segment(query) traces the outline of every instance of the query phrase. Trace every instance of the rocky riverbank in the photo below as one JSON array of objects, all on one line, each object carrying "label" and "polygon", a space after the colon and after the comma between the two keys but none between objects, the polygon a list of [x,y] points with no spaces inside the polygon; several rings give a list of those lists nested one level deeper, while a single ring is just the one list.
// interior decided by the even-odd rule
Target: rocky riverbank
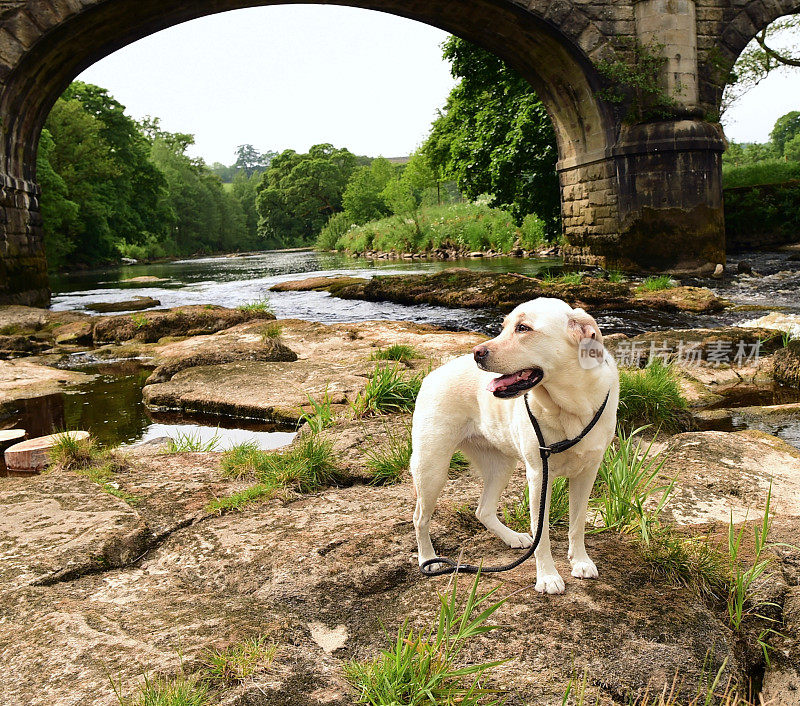
[{"label": "rocky riverbank", "polygon": [[[406,413],[354,418],[350,410],[377,367],[396,366],[400,376],[410,378],[470,349],[486,336],[401,322],[382,321],[329,325],[213,307],[192,307],[142,314],[97,318],[10,307],[0,311],[0,322],[43,344],[37,355],[0,361],[0,395],[12,400],[79,383],[86,374],[62,369],[79,355],[98,360],[136,358],[154,367],[142,394],[153,409],[189,410],[224,416],[294,421],[311,410],[309,398],[330,400],[336,422],[322,433],[332,444],[337,483],[308,494],[290,490],[232,513],[213,512],[209,503],[249,488],[254,480],[224,475],[219,453],[164,454],[151,447],[133,448],[100,475],[61,468],[31,479],[0,479],[0,645],[8,677],[0,685],[1,703],[118,703],[115,688],[125,697],[134,696],[145,678],[206,679],[209,650],[226,650],[257,638],[276,648],[274,656],[243,679],[210,682],[210,703],[246,706],[253,704],[353,704],[357,698],[342,669],[348,660],[372,661],[403,622],[425,630],[439,611],[438,592],[448,590],[448,579],[424,579],[417,572],[412,518],[414,491],[406,470],[395,485],[374,486],[373,456],[405,438],[410,420]],[[586,678],[586,702],[609,705],[672,685],[686,699],[719,670],[721,683],[755,684],[767,703],[789,706],[800,684],[800,450],[757,430],[731,432],[735,410],[763,410],[779,370],[794,370],[800,353],[774,330],[730,327],[609,336],[608,349],[637,368],[654,352],[676,363],[692,429],[654,441],[664,458],[657,482],[676,484],[662,517],[681,538],[727,547],[728,524],[757,521],[771,491],[771,565],[755,588],[773,624],[748,613],[738,629],[731,626],[724,594],[703,594],[664,575],[662,563],[644,554],[633,533],[601,532],[589,536],[588,547],[601,572],[597,582],[568,578],[565,596],[542,596],[533,591],[534,564],[481,580],[481,592],[495,587],[506,601],[493,618],[502,628],[467,643],[463,663],[509,659],[490,676],[489,686],[507,691],[509,704],[561,704],[568,686]],[[453,472],[434,520],[433,539],[444,552],[497,564],[513,556],[474,519],[479,483],[463,470]],[[569,577],[564,526],[553,527],[554,556],[562,575]],[[519,472],[502,500],[510,508],[517,501],[525,476]],[[768,667],[758,641],[767,627],[775,625]],[[577,291],[574,301],[603,306],[600,290]],[[390,344],[409,347],[402,361],[379,359]],[[748,527],[740,561],[752,561],[752,530]],[[629,289],[604,289],[606,296],[637,297],[637,293]],[[700,352],[692,358],[681,357],[678,340]],[[782,414],[800,420],[799,405],[789,402]],[[82,333],[57,342],[66,325]],[[745,359],[733,359],[740,343]],[[728,363],[713,358],[727,350]],[[498,304],[514,291],[498,293]],[[493,296],[487,284],[479,296]]]},{"label": "rocky riverbank", "polygon": [[600,278],[584,277],[577,283],[557,279],[546,280],[515,273],[494,273],[453,268],[430,274],[376,276],[370,279],[350,277],[316,277],[276,284],[271,289],[276,292],[295,291],[326,291],[336,297],[372,301],[386,301],[411,305],[426,304],[457,308],[496,309],[506,312],[523,302],[542,296],[559,298],[592,311],[615,309],[652,309],[668,312],[683,311],[697,313],[720,312],[727,306],[727,302],[704,287],[679,286],[653,291],[647,290],[632,282],[611,282]]}]

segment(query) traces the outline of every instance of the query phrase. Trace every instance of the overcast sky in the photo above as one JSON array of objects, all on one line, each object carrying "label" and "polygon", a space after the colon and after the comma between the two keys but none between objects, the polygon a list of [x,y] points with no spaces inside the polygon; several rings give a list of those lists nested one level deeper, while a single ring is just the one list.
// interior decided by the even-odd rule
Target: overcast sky
[{"label": "overcast sky", "polygon": [[[106,87],[137,119],[149,115],[161,117],[163,129],[196,135],[194,154],[211,162],[233,163],[236,145],[250,143],[262,150],[291,148],[302,152],[319,141],[347,147],[359,155],[407,156],[421,143],[453,84],[448,64],[442,60],[440,45],[447,35],[433,27],[381,13],[342,7],[301,5],[252,8],[214,15],[165,30],[126,47],[89,68],[79,79]],[[725,120],[728,137],[740,141],[765,141],[776,118],[791,110],[800,110],[800,70],[791,75],[770,77],[731,110]]]}]

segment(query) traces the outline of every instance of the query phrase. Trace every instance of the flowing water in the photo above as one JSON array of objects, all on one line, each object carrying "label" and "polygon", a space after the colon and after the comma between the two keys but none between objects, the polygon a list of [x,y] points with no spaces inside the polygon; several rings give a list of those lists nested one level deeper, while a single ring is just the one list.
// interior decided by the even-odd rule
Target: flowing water
[{"label": "flowing water", "polygon": [[[499,330],[500,313],[492,310],[453,309],[433,306],[409,306],[391,303],[341,300],[322,292],[269,292],[274,283],[320,274],[370,277],[376,274],[426,273],[453,267],[499,272],[516,272],[533,275],[562,270],[562,261],[555,259],[481,258],[452,261],[428,260],[363,260],[340,255],[303,250],[266,252],[239,256],[197,258],[157,264],[140,264],[52,277],[53,310],[81,310],[94,303],[125,301],[141,295],[159,300],[162,308],[193,304],[214,304],[231,307],[267,298],[279,318],[298,318],[329,323],[375,320],[407,320],[438,325],[452,330],[471,329],[493,335]],[[2,426],[19,425],[35,436],[66,428],[87,428],[105,445],[146,441],[157,437],[189,435],[199,442],[217,438],[221,449],[241,441],[253,441],[263,448],[274,448],[290,443],[294,430],[236,420],[213,422],[200,418],[152,416],[142,404],[141,387],[150,371],[135,362],[95,365],[90,355],[75,358],[75,368],[96,375],[93,381],[62,393],[24,402],[5,412]],[[800,313],[800,263],[788,260],[788,253],[758,253],[745,257],[762,277],[727,278],[721,282],[698,281],[739,304],[781,306],[784,311]],[[609,311],[597,317],[605,333],[621,332],[630,335],[649,330],[722,325],[760,316],[759,312],[729,312],[717,317],[649,311]],[[140,276],[159,277],[160,282],[134,283],[126,281]]]}]

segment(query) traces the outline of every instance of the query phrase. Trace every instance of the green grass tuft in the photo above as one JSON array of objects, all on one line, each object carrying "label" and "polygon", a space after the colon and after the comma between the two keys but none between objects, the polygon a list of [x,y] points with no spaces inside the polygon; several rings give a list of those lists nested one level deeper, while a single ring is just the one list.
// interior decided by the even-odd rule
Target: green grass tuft
[{"label": "green grass tuft", "polygon": [[143,682],[139,687],[139,693],[131,699],[122,699],[118,697],[119,702],[125,706],[207,706],[211,703],[208,685],[191,678],[181,675],[175,678],[169,679],[160,676],[150,677],[145,673]]},{"label": "green grass tuft", "polygon": [[271,322],[260,328],[260,334],[263,341],[267,341],[277,339],[282,335],[283,328],[281,324],[276,322]]},{"label": "green grass tuft", "polygon": [[615,270],[607,272],[608,281],[612,283],[620,283],[626,281],[627,278],[625,276],[622,272]]},{"label": "green grass tuft", "polygon": [[400,344],[394,344],[384,348],[380,348],[370,356],[370,360],[391,360],[401,362],[409,362],[423,357],[410,345]]},{"label": "green grass tuft", "polygon": [[304,423],[308,425],[309,429],[313,432],[318,432],[330,427],[335,423],[335,417],[329,392],[326,388],[322,401],[314,400],[310,395],[306,395],[312,410],[306,411],[301,411],[298,420],[298,427]]},{"label": "green grass tuft", "polygon": [[105,492],[118,498],[133,506],[138,504],[139,500],[136,496],[121,489],[115,475],[127,467],[127,462],[113,449],[100,449],[92,437],[85,439],[77,439],[68,430],[59,434],[54,445],[49,452],[49,458],[54,467],[72,471],[87,478],[102,488]]},{"label": "green grass tuft", "polygon": [[213,649],[207,650],[202,658],[204,680],[213,683],[217,683],[224,686],[243,682],[250,677],[259,672],[265,671],[272,663],[277,651],[277,646],[263,636],[248,639],[222,650]]},{"label": "green grass tuft", "polygon": [[411,429],[407,425],[404,433],[387,433],[388,441],[384,446],[366,451],[367,461],[367,466],[371,471],[373,477],[369,484],[376,485],[388,485],[397,483],[401,481],[403,473],[408,470],[412,451]]},{"label": "green grass tuft", "polygon": [[199,431],[198,432],[184,431],[178,431],[174,437],[170,437],[164,452],[168,454],[194,452],[201,452],[205,453],[217,451],[221,442],[221,438],[218,430],[211,439],[204,441]]},{"label": "green grass tuft", "polygon": [[412,411],[421,385],[424,374],[419,373],[410,377],[404,375],[397,364],[393,366],[376,366],[365,388],[351,405],[355,417],[362,417],[390,413],[408,412]]},{"label": "green grass tuft", "polygon": [[650,530],[658,522],[658,516],[672,493],[674,483],[659,485],[657,477],[665,461],[658,453],[652,453],[652,442],[646,446],[637,436],[641,431],[641,427],[626,435],[621,432],[618,439],[606,451],[598,473],[599,483],[592,504],[603,529],[611,529],[621,532],[639,532],[646,542]]},{"label": "green grass tuft", "polygon": [[677,431],[684,427],[688,417],[686,401],[682,395],[674,368],[658,359],[654,359],[649,366],[641,370],[620,370],[620,395],[617,422],[626,433],[637,427],[651,425],[660,430],[669,433]]},{"label": "green grass tuft", "polygon": [[244,312],[255,312],[274,313],[270,302],[268,298],[260,299],[245,303],[237,306],[237,309]]},{"label": "green grass tuft", "polygon": [[673,280],[667,275],[661,275],[659,276],[652,276],[648,277],[639,285],[638,289],[642,291],[657,291],[669,289],[674,287]]},{"label": "green grass tuft", "polygon": [[241,509],[253,501],[271,498],[283,489],[304,493],[313,492],[333,483],[339,478],[340,472],[331,441],[312,433],[301,436],[289,449],[283,452],[269,452],[260,450],[253,444],[240,444],[222,455],[221,468],[223,475],[236,478],[255,477],[256,484],[230,496],[217,499],[209,505],[209,511],[218,512]]},{"label": "green grass tuft", "polygon": [[[515,531],[531,533],[532,527],[529,494],[529,488],[526,484],[517,502],[502,507],[503,520],[505,524]],[[552,480],[549,520],[551,525],[562,525],[568,522],[569,510],[568,479],[563,477],[557,477]]]},{"label": "green grass tuft", "polygon": [[67,430],[57,434],[53,445],[48,453],[49,459],[52,463],[61,468],[67,470],[83,469],[91,465],[100,453],[92,437],[84,439],[78,438],[71,432]]},{"label": "green grass tuft", "polygon": [[477,591],[480,579],[478,574],[462,607],[457,602],[457,576],[449,595],[440,595],[440,608],[438,618],[426,631],[414,631],[407,622],[400,627],[392,645],[373,661],[367,663],[352,661],[344,665],[345,675],[357,692],[358,703],[379,706],[395,705],[420,706],[431,704],[470,706],[490,706],[502,703],[497,691],[485,687],[484,679],[488,672],[504,661],[465,664],[462,655],[464,648],[475,638],[497,628],[487,622],[505,600],[489,603],[497,587],[478,597]]}]

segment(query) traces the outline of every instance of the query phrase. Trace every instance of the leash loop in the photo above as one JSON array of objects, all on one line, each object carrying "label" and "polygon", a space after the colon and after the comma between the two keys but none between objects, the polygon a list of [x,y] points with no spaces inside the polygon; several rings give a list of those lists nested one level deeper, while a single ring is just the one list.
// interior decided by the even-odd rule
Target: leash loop
[{"label": "leash loop", "polygon": [[[549,457],[553,454],[564,452],[579,443],[597,423],[605,410],[610,394],[610,389],[603,402],[589,423],[578,436],[547,445],[538,421],[531,411],[527,393],[523,397],[528,416],[537,438],[542,466],[542,482],[538,512],[538,521],[536,533],[532,544],[525,553],[510,563],[494,567],[485,567],[468,564],[460,564],[447,557],[435,557],[424,562],[420,567],[420,571],[424,576],[431,577],[460,573],[468,574],[505,572],[517,567],[526,561],[534,554],[540,543],[545,521],[549,474]],[[436,563],[445,565],[436,569],[432,568]]]}]

